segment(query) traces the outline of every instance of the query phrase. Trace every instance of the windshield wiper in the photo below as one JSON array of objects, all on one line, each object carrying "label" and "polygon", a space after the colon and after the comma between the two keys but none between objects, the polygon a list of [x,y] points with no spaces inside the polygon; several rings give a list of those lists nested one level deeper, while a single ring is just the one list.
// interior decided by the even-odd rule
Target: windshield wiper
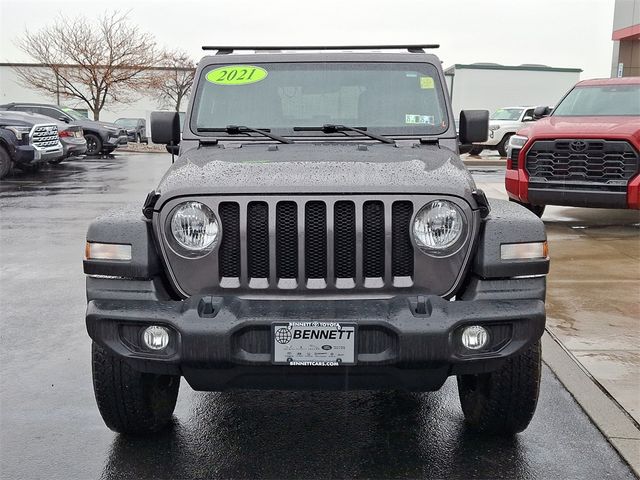
[{"label": "windshield wiper", "polygon": [[294,127],[293,131],[321,131],[325,133],[332,133],[348,131],[352,131],[384,143],[391,144],[395,144],[395,140],[384,136],[371,133],[366,131],[366,127],[358,128],[344,125],[330,124],[325,124],[321,127]]},{"label": "windshield wiper", "polygon": [[198,128],[197,131],[200,132],[225,132],[231,135],[235,135],[244,133],[251,132],[257,133],[272,139],[286,144],[290,144],[294,143],[293,141],[275,134],[270,133],[267,129],[258,129],[246,126],[229,125],[224,128]]}]

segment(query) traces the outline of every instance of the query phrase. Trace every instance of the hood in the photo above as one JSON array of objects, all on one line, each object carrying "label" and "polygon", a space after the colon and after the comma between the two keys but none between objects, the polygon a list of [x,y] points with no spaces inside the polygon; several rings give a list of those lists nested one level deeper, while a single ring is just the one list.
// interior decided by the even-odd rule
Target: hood
[{"label": "hood", "polygon": [[544,137],[548,138],[555,137],[575,137],[598,138],[606,137],[635,139],[636,145],[640,145],[640,117],[630,116],[595,116],[573,117],[551,116],[539,120],[519,130],[517,134],[529,137]]},{"label": "hood", "polygon": [[24,112],[4,111],[0,111],[0,125],[26,126],[30,127],[37,124],[57,124],[58,122],[47,116],[32,113]]},{"label": "hood", "polygon": [[474,205],[471,194],[475,187],[474,181],[456,153],[433,145],[419,145],[398,147],[382,144],[362,145],[337,143],[301,144],[272,145],[206,146],[183,153],[162,179],[157,190],[161,195],[161,202],[178,195],[219,194],[261,195],[271,193],[326,193],[341,194],[364,193],[442,194],[461,197]]},{"label": "hood", "polygon": [[523,122],[521,122],[517,120],[489,120],[489,125],[497,125],[502,127],[504,126],[519,125]]}]

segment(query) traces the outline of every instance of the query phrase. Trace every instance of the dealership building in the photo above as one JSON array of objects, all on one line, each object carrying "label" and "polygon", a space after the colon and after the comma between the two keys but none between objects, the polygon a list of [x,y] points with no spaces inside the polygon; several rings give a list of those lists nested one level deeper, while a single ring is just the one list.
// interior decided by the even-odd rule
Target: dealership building
[{"label": "dealership building", "polygon": [[611,77],[634,76],[640,76],[640,0],[616,0],[615,5],[612,38],[614,43],[611,73]]}]

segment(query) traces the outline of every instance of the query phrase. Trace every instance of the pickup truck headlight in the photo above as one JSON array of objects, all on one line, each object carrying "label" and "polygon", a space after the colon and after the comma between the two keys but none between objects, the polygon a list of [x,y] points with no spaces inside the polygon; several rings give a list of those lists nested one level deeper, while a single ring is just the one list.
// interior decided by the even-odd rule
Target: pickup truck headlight
[{"label": "pickup truck headlight", "polygon": [[510,139],[508,147],[511,148],[522,148],[526,143],[528,139],[529,138],[524,136],[518,135],[512,135]]},{"label": "pickup truck headlight", "polygon": [[426,253],[435,256],[446,256],[455,253],[463,243],[466,226],[465,216],[455,204],[446,200],[434,200],[426,205],[416,214],[413,225],[413,236],[418,247]]},{"label": "pickup truck headlight", "polygon": [[4,128],[14,133],[14,134],[18,140],[22,141],[24,138],[24,136],[29,134],[31,130],[32,127],[24,126],[13,126],[9,125],[11,126],[5,126]]},{"label": "pickup truck headlight", "polygon": [[199,202],[191,201],[178,205],[174,210],[170,218],[170,227],[171,233],[177,244],[191,254],[203,254],[209,251],[214,247],[219,235],[219,224],[214,214],[209,207]]}]

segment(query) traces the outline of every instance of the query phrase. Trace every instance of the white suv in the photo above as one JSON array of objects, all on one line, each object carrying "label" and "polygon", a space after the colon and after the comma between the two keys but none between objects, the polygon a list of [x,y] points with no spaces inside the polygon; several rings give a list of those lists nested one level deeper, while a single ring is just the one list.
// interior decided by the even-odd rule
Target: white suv
[{"label": "white suv", "polygon": [[486,142],[474,144],[469,154],[478,155],[485,149],[492,150],[497,150],[502,157],[506,157],[506,149],[508,145],[510,137],[527,122],[534,121],[534,111],[535,107],[519,107],[506,107],[499,109],[490,116],[489,130],[489,134]]}]

